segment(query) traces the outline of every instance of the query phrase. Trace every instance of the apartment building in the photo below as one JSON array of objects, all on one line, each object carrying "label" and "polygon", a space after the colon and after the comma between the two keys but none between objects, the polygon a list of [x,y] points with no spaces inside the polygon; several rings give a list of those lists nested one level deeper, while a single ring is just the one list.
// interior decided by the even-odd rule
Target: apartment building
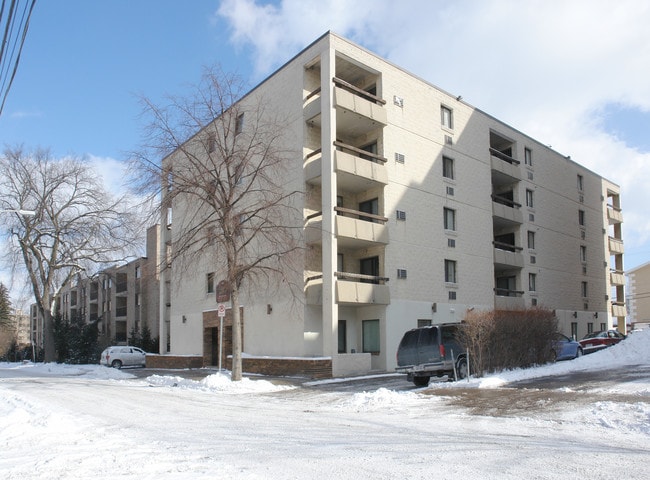
[{"label": "apartment building", "polygon": [[637,327],[647,327],[650,323],[650,261],[630,270],[626,271],[627,281],[627,303],[629,316],[628,321],[633,328]]},{"label": "apartment building", "polygon": [[[598,328],[625,327],[622,223],[620,187],[516,129],[336,34],[327,32],[265,80],[241,101],[245,103],[263,95],[274,109],[291,119],[289,151],[295,151],[284,188],[301,190],[303,218],[295,220],[303,229],[304,295],[297,300],[286,291],[242,293],[244,358],[270,362],[325,359],[334,376],[393,369],[398,342],[406,330],[431,323],[462,321],[467,310],[514,309],[539,306],[555,310],[563,332],[578,339]],[[170,338],[168,354],[203,356],[204,364],[215,364],[218,335],[216,286],[225,276],[208,260],[192,273],[178,271],[172,263],[161,281],[160,333]],[[170,206],[160,238],[162,255],[172,247],[175,227],[187,220],[181,203]],[[173,170],[173,154],[164,160]]]},{"label": "apartment building", "polygon": [[[153,339],[158,337],[160,322],[158,318],[160,299],[158,246],[161,226],[156,225],[147,229],[146,250],[147,256],[138,258],[123,265],[108,268],[89,278],[80,275],[72,284],[65,286],[57,297],[55,315],[59,314],[65,319],[82,318],[88,323],[97,322],[100,336],[108,343],[120,345],[127,344],[130,333],[135,328],[141,331],[145,324],[149,327]],[[31,310],[34,328],[32,335],[36,345],[42,346],[42,320],[38,319],[37,310],[34,305]]]}]

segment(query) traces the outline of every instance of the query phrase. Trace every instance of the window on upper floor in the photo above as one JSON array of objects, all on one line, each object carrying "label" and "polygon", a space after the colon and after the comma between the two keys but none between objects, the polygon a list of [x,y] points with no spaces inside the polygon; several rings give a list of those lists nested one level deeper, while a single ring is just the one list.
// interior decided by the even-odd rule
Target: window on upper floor
[{"label": "window on upper floor", "polygon": [[528,148],[525,148],[524,151],[524,159],[525,165],[532,166],[532,150]]},{"label": "window on upper floor", "polygon": [[453,260],[449,260],[445,259],[445,283],[457,283],[457,262]]},{"label": "window on upper floor", "polygon": [[527,234],[527,245],[529,249],[535,249],[535,232],[531,231],[528,231]]},{"label": "window on upper floor", "polygon": [[443,177],[450,179],[454,179],[455,177],[454,164],[454,159],[447,157],[443,156],[442,161],[443,159],[442,165],[443,163]]},{"label": "window on upper floor", "polygon": [[578,214],[579,224],[581,226],[585,226],[585,211],[583,210],[579,210]]},{"label": "window on upper floor", "polygon": [[584,179],[582,175],[578,174],[577,177],[577,187],[579,191],[583,191],[584,187]]},{"label": "window on upper floor", "polygon": [[445,106],[441,106],[441,125],[449,129],[453,129],[453,111],[449,108]]},{"label": "window on upper floor", "polygon": [[443,207],[444,223],[444,229],[454,231],[456,230],[456,212],[454,209]]},{"label": "window on upper floor", "polygon": [[531,190],[527,189],[526,192],[526,206],[532,208],[534,207],[534,192]]},{"label": "window on upper floor", "polygon": [[587,247],[585,246],[580,246],[580,261],[584,263],[587,261],[586,254],[587,256]]},{"label": "window on upper floor", "polygon": [[581,294],[583,298],[586,298],[588,295],[588,282],[584,281],[582,282],[581,283]]},{"label": "window on upper floor", "polygon": [[235,131],[235,135],[239,135],[243,131],[244,121],[244,113],[242,113],[237,116],[236,120]]},{"label": "window on upper floor", "polygon": [[536,291],[536,274],[532,273],[529,273],[529,291],[533,292]]},{"label": "window on upper floor", "polygon": [[214,293],[215,291],[215,272],[211,272],[206,274],[206,293]]}]

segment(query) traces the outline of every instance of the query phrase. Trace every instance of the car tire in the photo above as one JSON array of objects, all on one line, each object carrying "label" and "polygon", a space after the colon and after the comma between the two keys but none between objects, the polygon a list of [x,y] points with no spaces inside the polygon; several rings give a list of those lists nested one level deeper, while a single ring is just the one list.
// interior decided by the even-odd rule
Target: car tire
[{"label": "car tire", "polygon": [[428,386],[430,380],[430,376],[416,376],[414,377],[413,378],[413,382],[415,386],[420,387],[424,387]]},{"label": "car tire", "polygon": [[467,378],[468,374],[468,366],[467,359],[466,357],[462,357],[457,360],[456,365],[456,372],[457,380],[461,380]]},{"label": "car tire", "polygon": [[122,365],[122,361],[118,360],[113,360],[111,364],[111,367],[118,369],[121,369]]}]

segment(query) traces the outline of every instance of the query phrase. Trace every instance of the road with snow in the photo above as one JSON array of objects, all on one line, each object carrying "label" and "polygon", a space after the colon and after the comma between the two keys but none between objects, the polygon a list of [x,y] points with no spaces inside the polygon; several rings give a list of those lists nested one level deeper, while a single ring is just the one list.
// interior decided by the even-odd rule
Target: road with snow
[{"label": "road with snow", "polygon": [[[259,378],[232,383],[225,374],[188,378],[172,373],[136,377],[132,371],[86,366],[0,364],[0,471],[5,479],[220,479],[307,479],[482,478],[489,479],[554,478],[645,479],[650,458],[650,380],[647,367],[628,382],[615,375],[612,380],[541,387],[548,376],[560,377],[606,371],[606,366],[633,372],[634,366],[650,364],[650,334],[631,338],[606,352],[528,371],[510,372],[462,383],[438,382],[418,390],[396,376],[378,377],[340,383],[283,381],[275,383]],[[521,384],[535,377],[538,386]]]}]

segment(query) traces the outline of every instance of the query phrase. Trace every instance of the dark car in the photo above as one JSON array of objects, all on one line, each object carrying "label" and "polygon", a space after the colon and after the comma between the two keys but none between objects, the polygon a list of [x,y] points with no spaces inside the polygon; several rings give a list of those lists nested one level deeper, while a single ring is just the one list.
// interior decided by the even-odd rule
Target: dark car
[{"label": "dark car", "polygon": [[458,379],[467,378],[468,372],[466,350],[459,341],[458,334],[461,324],[443,324],[431,326],[421,327],[407,331],[400,342],[397,352],[397,363],[396,372],[406,373],[408,381],[412,381],[417,386],[427,386],[431,376],[441,377],[446,375],[451,379]]},{"label": "dark car", "polygon": [[622,340],[626,338],[626,336],[616,330],[606,330],[591,333],[587,335],[579,342],[585,354],[594,352],[611,346],[618,343]]},{"label": "dark car", "polygon": [[562,334],[558,333],[553,343],[551,354],[553,360],[567,360],[579,357],[583,355],[583,349],[580,343]]}]

